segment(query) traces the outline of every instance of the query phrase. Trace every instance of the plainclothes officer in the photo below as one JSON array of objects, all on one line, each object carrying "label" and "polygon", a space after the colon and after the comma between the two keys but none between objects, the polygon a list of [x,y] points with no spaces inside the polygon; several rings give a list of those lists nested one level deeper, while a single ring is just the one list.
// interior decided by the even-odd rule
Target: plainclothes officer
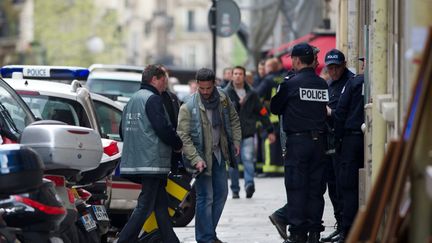
[{"label": "plainclothes officer", "polygon": [[271,100],[270,108],[272,113],[283,116],[283,129],[287,136],[286,144],[285,171],[285,184],[288,204],[287,211],[290,235],[285,242],[319,242],[320,232],[324,229],[321,223],[321,212],[324,202],[321,185],[325,168],[323,162],[326,125],[326,105],[329,99],[327,82],[315,74],[313,66],[314,60],[313,48],[304,42],[293,47],[291,55],[293,68],[296,72],[295,76],[286,80],[281,84],[277,93]]},{"label": "plainclothes officer", "polygon": [[340,229],[341,233],[339,241],[343,243],[350,229],[358,209],[358,182],[359,178],[358,173],[359,168],[362,168],[364,163],[364,138],[361,127],[364,122],[364,75],[360,74],[348,81],[343,89],[334,115],[335,139],[341,144],[339,174],[338,182],[342,196],[343,211]]},{"label": "plainclothes officer", "polygon": [[346,67],[345,55],[340,51],[336,49],[333,49],[325,54],[325,62],[328,73],[331,79],[329,83],[329,87],[328,118],[327,123],[329,131],[328,135],[328,146],[324,162],[326,165],[325,180],[323,189],[323,193],[325,193],[327,183],[329,196],[332,204],[337,227],[335,231],[331,233],[327,236],[321,239],[322,242],[330,242],[337,241],[339,237],[342,212],[342,207],[339,189],[338,191],[336,180],[339,169],[338,159],[335,153],[334,138],[334,114],[341,92],[347,81],[355,75]]}]

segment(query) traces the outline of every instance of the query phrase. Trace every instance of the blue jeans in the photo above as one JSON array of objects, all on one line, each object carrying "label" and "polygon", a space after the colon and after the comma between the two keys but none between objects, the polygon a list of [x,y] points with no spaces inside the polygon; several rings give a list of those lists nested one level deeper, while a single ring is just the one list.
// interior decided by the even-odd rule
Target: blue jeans
[{"label": "blue jeans", "polygon": [[[242,140],[241,145],[241,160],[243,164],[244,168],[244,172],[245,188],[250,185],[254,186],[254,178],[255,170],[253,158],[254,152],[254,137],[249,137]],[[229,171],[230,175],[231,183],[230,187],[233,192],[240,192],[239,181],[239,173],[238,168],[231,168],[230,166]]]},{"label": "blue jeans", "polygon": [[195,235],[198,243],[212,243],[216,238],[216,228],[224,207],[228,193],[227,177],[226,168],[226,164],[223,160],[220,165],[213,154],[213,163],[211,176],[205,175],[203,174],[198,177],[195,184],[196,194],[196,205],[195,228]]},{"label": "blue jeans", "polygon": [[167,178],[149,177],[142,177],[142,189],[137,201],[137,205],[125,226],[120,233],[117,243],[133,243],[138,242],[138,236],[146,220],[150,215],[152,211],[154,211],[159,229],[163,242],[176,243],[180,242],[173,230],[171,221],[168,212],[168,195],[165,188],[167,184]]}]

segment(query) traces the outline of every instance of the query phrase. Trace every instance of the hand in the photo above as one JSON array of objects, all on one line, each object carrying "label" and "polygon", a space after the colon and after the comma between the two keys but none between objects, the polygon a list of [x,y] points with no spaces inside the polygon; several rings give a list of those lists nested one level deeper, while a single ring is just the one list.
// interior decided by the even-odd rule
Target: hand
[{"label": "hand", "polygon": [[207,167],[205,162],[203,161],[198,161],[196,165],[195,166],[196,169],[200,172],[201,172]]},{"label": "hand", "polygon": [[270,144],[274,143],[276,140],[276,136],[274,132],[270,133],[269,133],[267,137],[269,141]]},{"label": "hand", "polygon": [[332,112],[332,109],[328,106],[326,106],[327,112],[327,116],[331,116]]},{"label": "hand", "polygon": [[239,145],[235,145],[235,151],[236,149],[235,156],[239,156],[240,154],[240,146]]}]

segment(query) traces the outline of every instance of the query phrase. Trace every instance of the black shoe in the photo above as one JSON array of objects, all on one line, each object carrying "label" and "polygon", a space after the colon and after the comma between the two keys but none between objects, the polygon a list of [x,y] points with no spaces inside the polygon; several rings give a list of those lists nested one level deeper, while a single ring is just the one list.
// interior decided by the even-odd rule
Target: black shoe
[{"label": "black shoe", "polygon": [[247,185],[245,189],[246,193],[246,198],[252,198],[253,194],[255,191],[254,185],[248,185],[248,187]]},{"label": "black shoe", "polygon": [[239,193],[237,192],[232,192],[232,198],[235,199],[239,199],[240,197],[239,198]]},{"label": "black shoe", "polygon": [[214,239],[212,243],[224,243],[224,242],[217,238],[215,240]]},{"label": "black shoe", "polygon": [[290,236],[282,243],[306,243],[308,237],[306,233],[297,234],[291,233]]},{"label": "black shoe", "polygon": [[275,214],[273,214],[269,216],[269,218],[272,223],[276,228],[281,237],[285,240],[288,239],[288,234],[287,236],[286,229],[287,225],[281,222]]},{"label": "black shoe", "polygon": [[308,237],[307,243],[319,243],[320,241],[320,232],[309,232]]},{"label": "black shoe", "polygon": [[347,233],[343,232],[340,232],[338,240],[335,242],[340,243],[345,243],[346,237],[347,237]]},{"label": "black shoe", "polygon": [[335,242],[339,240],[340,236],[340,231],[341,230],[337,229],[336,230],[327,236],[320,239],[322,240],[319,241],[324,242]]}]

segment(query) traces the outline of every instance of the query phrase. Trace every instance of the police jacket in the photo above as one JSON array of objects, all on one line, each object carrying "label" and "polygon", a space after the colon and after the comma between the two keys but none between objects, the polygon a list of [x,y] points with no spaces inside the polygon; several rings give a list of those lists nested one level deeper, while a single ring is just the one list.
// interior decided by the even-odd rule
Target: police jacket
[{"label": "police jacket", "polygon": [[[183,151],[185,158],[191,166],[195,166],[198,161],[205,161],[207,167],[204,173],[207,175],[211,175],[212,171],[212,152],[212,126],[206,115],[206,110],[201,101],[199,92],[196,92],[187,98],[189,99],[180,107],[177,131],[184,144]],[[233,145],[228,143],[227,132],[231,133],[234,145],[240,146],[241,136],[241,132],[239,119],[235,110],[230,100],[223,91],[219,91],[220,99],[219,111],[221,114],[222,122],[225,129],[221,129],[220,140],[219,145],[223,156],[226,160],[230,159],[228,146]]]},{"label": "police jacket", "polygon": [[325,80],[317,76],[313,68],[308,67],[300,70],[293,76],[288,76],[279,87],[278,91],[271,101],[270,105],[270,109],[273,114],[279,115],[283,115],[283,130],[288,134],[298,133],[312,131],[317,131],[326,132],[326,127],[325,123],[326,117],[326,105],[329,99],[328,94],[328,86]]},{"label": "police jacket", "polygon": [[162,175],[166,176],[170,170],[171,154],[172,149],[177,150],[182,149],[182,141],[177,135],[170,122],[166,111],[163,106],[162,98],[154,87],[150,85],[144,84],[141,89],[134,94],[124,108],[122,115],[122,125],[121,125],[124,144],[122,158],[120,166],[120,173],[123,175]]},{"label": "police jacket", "polygon": [[343,88],[346,84],[348,80],[355,76],[354,75],[348,68],[345,68],[344,72],[338,80],[332,80],[329,85],[329,99],[328,106],[332,109],[332,113],[331,118],[329,122],[330,127],[333,127],[334,113],[335,110],[337,105]]},{"label": "police jacket", "polygon": [[257,126],[256,125],[257,121],[260,121],[265,129],[270,133],[273,132],[273,127],[271,123],[269,118],[267,109],[263,105],[260,100],[256,92],[245,82],[244,84],[244,88],[246,92],[246,95],[244,99],[243,104],[240,104],[240,99],[237,94],[234,87],[231,81],[224,90],[225,90],[233,104],[238,114],[241,126],[242,138],[246,138],[254,136],[257,130]]},{"label": "police jacket", "polygon": [[357,76],[349,80],[342,91],[338,104],[334,113],[335,121],[335,134],[336,138],[342,138],[344,134],[350,133],[361,134],[361,126],[364,122],[364,75],[357,75]]}]

